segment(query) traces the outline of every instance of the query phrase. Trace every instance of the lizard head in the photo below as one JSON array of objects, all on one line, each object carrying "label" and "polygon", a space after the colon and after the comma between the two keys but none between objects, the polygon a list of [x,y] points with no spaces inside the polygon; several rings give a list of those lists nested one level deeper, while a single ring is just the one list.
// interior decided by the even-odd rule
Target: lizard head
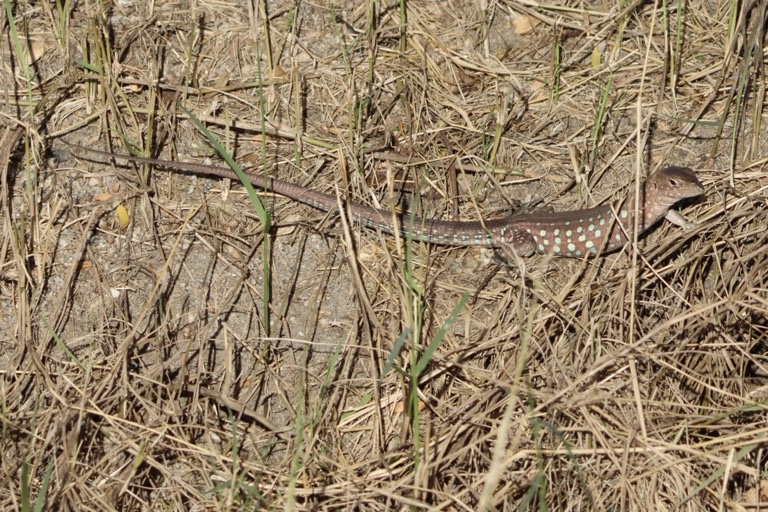
[{"label": "lizard head", "polygon": [[701,196],[705,191],[703,186],[696,176],[692,169],[684,167],[677,167],[673,166],[662,169],[651,175],[646,182],[645,192],[646,198],[662,208],[670,208],[678,202],[684,199]]}]

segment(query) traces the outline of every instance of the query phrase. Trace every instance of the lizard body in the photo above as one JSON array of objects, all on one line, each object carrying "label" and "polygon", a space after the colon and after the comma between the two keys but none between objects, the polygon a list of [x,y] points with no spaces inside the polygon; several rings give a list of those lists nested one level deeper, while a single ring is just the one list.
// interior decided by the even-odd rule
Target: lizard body
[{"label": "lizard body", "polygon": [[[353,203],[348,206],[352,218],[361,225],[393,234],[398,232],[411,235],[413,239],[441,245],[460,246],[480,246],[510,249],[519,256],[528,256],[535,252],[567,257],[604,254],[619,249],[630,240],[634,229],[634,213],[636,209],[634,194],[630,193],[624,200],[588,209],[565,212],[532,212],[483,221],[451,221],[427,219]],[[691,169],[683,167],[668,167],[651,174],[641,186],[638,206],[638,237],[664,217],[676,224],[686,228],[692,226],[671,207],[682,200],[703,195],[704,188]],[[227,178],[239,181],[237,174],[229,168],[109,153],[80,146],[70,145],[77,150],[76,156],[95,156],[157,166],[174,171]],[[336,197],[296,185],[276,178],[246,174],[254,187],[263,188],[324,211],[335,211],[338,207]]]}]

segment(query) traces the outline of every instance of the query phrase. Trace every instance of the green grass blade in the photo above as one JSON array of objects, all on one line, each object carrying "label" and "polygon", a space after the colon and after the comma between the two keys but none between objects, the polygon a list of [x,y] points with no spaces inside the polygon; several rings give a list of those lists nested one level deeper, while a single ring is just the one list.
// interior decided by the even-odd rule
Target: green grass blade
[{"label": "green grass blade", "polygon": [[232,156],[224,147],[220,140],[209,130],[208,130],[196,116],[186,108],[182,107],[182,109],[196,127],[208,140],[213,147],[239,177],[256,211],[258,217],[264,228],[265,232],[269,230],[270,226],[270,218],[248,176],[237,163]]},{"label": "green grass blade", "polygon": [[469,296],[469,293],[464,293],[460,300],[454,308],[435,336],[433,340],[419,359],[415,369],[415,373],[416,377],[421,374],[426,367],[445,336],[448,330],[453,324],[456,319],[463,308]]}]

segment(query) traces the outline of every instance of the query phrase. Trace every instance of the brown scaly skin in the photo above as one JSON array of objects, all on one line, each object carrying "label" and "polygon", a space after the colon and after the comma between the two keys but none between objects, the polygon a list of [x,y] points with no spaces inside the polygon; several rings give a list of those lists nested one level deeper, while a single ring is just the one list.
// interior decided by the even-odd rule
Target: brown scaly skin
[{"label": "brown scaly skin", "polygon": [[[533,212],[484,221],[451,221],[427,219],[353,203],[347,206],[353,219],[362,225],[389,233],[399,232],[416,240],[442,245],[498,247],[509,253],[524,257],[536,252],[568,257],[582,257],[586,255],[600,255],[618,249],[631,239],[634,228],[635,194],[630,194],[625,200],[589,209],[566,212]],[[681,200],[702,195],[705,190],[691,169],[682,167],[668,167],[650,175],[640,188],[638,236],[642,235],[663,217],[686,228],[692,227],[672,207]],[[114,154],[74,145],[70,145],[80,157],[95,156],[157,166],[174,171],[227,178],[239,181],[237,174],[229,168]],[[297,201],[325,211],[335,211],[338,207],[336,196],[315,191],[274,178],[247,174],[248,178],[255,188],[263,188]]]}]

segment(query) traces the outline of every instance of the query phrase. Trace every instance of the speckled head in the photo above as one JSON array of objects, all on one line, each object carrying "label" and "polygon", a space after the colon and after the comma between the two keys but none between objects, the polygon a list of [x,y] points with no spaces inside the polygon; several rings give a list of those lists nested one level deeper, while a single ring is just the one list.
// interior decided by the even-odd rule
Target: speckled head
[{"label": "speckled head", "polygon": [[678,202],[684,199],[701,196],[704,192],[704,188],[691,168],[673,166],[665,168],[649,176],[645,186],[646,201],[652,201],[657,204],[660,208],[669,208]]},{"label": "speckled head", "polygon": [[704,187],[691,169],[687,167],[668,167],[650,175],[645,183],[645,207],[646,219],[650,221],[649,224],[662,217],[678,202],[693,197],[698,197],[704,193]]}]

